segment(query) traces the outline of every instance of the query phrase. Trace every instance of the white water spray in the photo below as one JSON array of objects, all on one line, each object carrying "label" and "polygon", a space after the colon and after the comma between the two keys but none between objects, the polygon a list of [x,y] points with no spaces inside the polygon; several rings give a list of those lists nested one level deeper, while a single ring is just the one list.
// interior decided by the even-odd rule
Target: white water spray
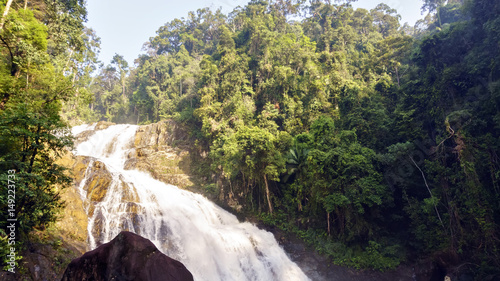
[{"label": "white water spray", "polygon": [[[204,197],[161,182],[142,172],[134,170],[125,170],[124,165],[131,152],[137,126],[129,125],[115,125],[103,130],[97,131],[86,141],[78,145],[75,151],[76,155],[92,157],[89,167],[99,160],[113,176],[102,202],[88,202],[85,186],[89,180],[90,168],[88,168],[79,188],[89,217],[88,229],[90,246],[93,250],[99,245],[110,241],[122,230],[132,231],[150,240],[165,254],[182,262],[193,275],[195,280],[228,281],[253,280],[257,281],[292,280],[309,280],[296,264],[289,259],[272,234],[249,223],[240,223],[236,217],[214,204]],[[86,125],[72,128],[74,134],[95,128]]]}]

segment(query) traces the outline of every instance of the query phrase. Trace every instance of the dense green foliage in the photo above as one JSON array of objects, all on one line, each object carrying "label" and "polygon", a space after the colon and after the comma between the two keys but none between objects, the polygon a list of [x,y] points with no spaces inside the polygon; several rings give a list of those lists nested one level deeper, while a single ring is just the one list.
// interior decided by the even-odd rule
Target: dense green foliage
[{"label": "dense green foliage", "polygon": [[372,10],[354,9],[348,4],[332,4],[328,1],[253,1],[227,15],[205,9],[165,24],[147,44],[148,52],[137,59],[135,67],[130,69],[116,56],[111,66],[103,68],[93,87],[96,116],[112,121],[146,123],[174,117],[190,128],[198,152],[209,152],[196,170],[208,179],[207,189],[223,197],[237,199],[246,210],[257,212],[267,222],[299,235],[339,264],[380,269],[392,268],[411,257],[437,257],[442,267],[454,267],[473,272],[479,278],[491,278],[500,268],[499,228],[500,220],[500,159],[498,155],[500,148],[500,5],[492,0],[458,1],[425,1],[422,10],[432,12],[414,27],[400,26],[398,12],[383,3]]},{"label": "dense green foliage", "polygon": [[[93,33],[85,28],[86,10],[82,1],[12,1],[10,8],[4,13],[7,1],[1,1],[2,15],[0,33],[0,208],[1,254],[10,253],[11,246],[15,248],[19,259],[19,254],[28,239],[28,234],[34,229],[42,229],[56,220],[63,204],[58,193],[71,182],[71,177],[65,173],[65,168],[55,163],[67,147],[72,146],[72,140],[66,123],[61,116],[62,109],[74,100],[90,94],[78,86],[86,75],[88,78],[92,61],[88,57],[96,57],[90,45],[89,35]],[[7,219],[17,219],[15,231],[7,226],[13,223]],[[6,254],[0,258],[2,267],[8,258]],[[6,236],[16,239],[7,240]]]},{"label": "dense green foliage", "polygon": [[[65,25],[57,18],[66,16],[78,22],[84,18],[80,9],[68,9],[66,13],[53,13],[51,18],[37,19],[22,9],[11,13],[2,33],[3,51],[1,90],[7,102],[2,110],[2,145],[17,148],[3,153],[28,173],[45,172],[32,177],[24,176],[27,185],[45,181],[52,183],[65,178],[51,178],[59,171],[49,161],[30,166],[26,159],[36,151],[35,161],[47,154],[50,159],[65,143],[60,137],[53,143],[46,132],[64,128],[57,114],[61,109],[59,100],[66,100],[62,111],[73,120],[95,121],[100,120],[141,124],[174,118],[189,128],[194,145],[193,152],[203,155],[193,168],[206,180],[207,190],[227,199],[236,200],[246,211],[260,214],[263,220],[302,237],[339,264],[384,270],[417,257],[434,258],[440,266],[473,272],[477,279],[498,277],[500,265],[500,156],[500,4],[494,0],[444,1],[426,0],[422,9],[431,13],[413,28],[400,25],[398,12],[383,3],[370,10],[352,8],[348,1],[275,1],[253,0],[228,15],[203,8],[165,24],[145,45],[147,53],[140,56],[132,68],[119,54],[93,78],[89,76],[95,64],[96,39],[92,32],[81,33],[81,25]],[[27,94],[35,103],[23,107]],[[16,29],[14,23],[23,21],[25,29]],[[36,139],[46,144],[38,151]],[[61,1],[61,8],[74,3]],[[84,91],[81,85],[91,85]]]}]

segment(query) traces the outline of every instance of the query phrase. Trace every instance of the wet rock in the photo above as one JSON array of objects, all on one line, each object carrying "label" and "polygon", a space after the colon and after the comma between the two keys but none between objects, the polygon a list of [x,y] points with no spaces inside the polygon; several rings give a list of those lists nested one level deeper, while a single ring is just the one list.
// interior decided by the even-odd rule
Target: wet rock
[{"label": "wet rock", "polygon": [[[75,189],[80,184],[84,177],[86,180],[83,189],[86,193],[86,197],[83,198],[86,211],[83,212],[85,219],[88,217],[94,217],[95,226],[92,230],[92,235],[100,240],[103,238],[101,231],[104,220],[100,212],[99,203],[105,202],[109,189],[118,189],[121,197],[120,201],[125,202],[122,207],[124,212],[128,213],[132,216],[140,212],[144,212],[143,207],[137,204],[139,201],[139,197],[136,188],[128,184],[121,178],[116,178],[110,173],[105,164],[99,161],[95,161],[89,157],[81,157],[74,166],[75,178],[79,179],[80,183],[76,184]],[[89,165],[89,169],[77,168],[81,165]]]},{"label": "wet rock", "polygon": [[76,136],[75,137],[74,142],[75,146],[79,144],[88,140],[91,136],[95,134],[95,131],[93,130],[87,130],[80,133]]},{"label": "wet rock", "polygon": [[105,227],[104,225],[105,223],[105,218],[101,211],[98,208],[93,218],[94,220],[91,231],[90,229],[91,235],[96,241],[97,246],[102,244],[98,241],[103,241],[105,237],[105,233],[103,231]]},{"label": "wet rock", "polygon": [[122,191],[121,193],[122,197],[121,201],[124,202],[130,202],[135,203],[139,202],[139,198],[137,192],[135,188],[131,187],[120,178],[120,187]]},{"label": "wet rock", "polygon": [[[68,168],[68,174],[73,176],[74,180],[74,184],[64,189],[60,190],[60,195],[64,203],[64,209],[59,220],[55,224],[60,236],[67,244],[71,246],[71,251],[76,252],[78,255],[84,253],[87,249],[87,243],[86,243],[88,236],[87,232],[88,218],[83,206],[83,202],[76,183],[80,183],[85,173],[87,163],[84,163],[84,157],[75,157],[68,150],[56,163]],[[60,185],[56,187],[60,189]]]},{"label": "wet rock", "polygon": [[76,156],[75,159],[75,163],[73,164],[71,169],[74,181],[74,184],[78,186],[83,179],[85,175],[85,171],[87,170],[87,165],[89,164],[90,158],[81,156]]},{"label": "wet rock", "polygon": [[90,201],[97,202],[101,202],[105,196],[110,185],[112,180],[112,177],[107,169],[103,163],[99,161],[95,161],[90,172],[90,175],[87,176],[88,179],[84,189],[87,191],[87,197]]},{"label": "wet rock", "polygon": [[125,163],[125,169],[134,169],[147,172],[154,178],[169,184],[175,185],[181,188],[185,188],[193,185],[189,175],[185,171],[189,170],[191,160],[186,142],[185,143],[186,136],[175,121],[169,120],[165,120],[157,123],[141,126],[137,130],[134,141],[135,155],[130,156]]},{"label": "wet rock", "polygon": [[81,199],[80,195],[75,187],[67,187],[61,194],[61,198],[65,203],[65,207],[60,220],[56,223],[56,227],[60,230],[65,240],[72,241],[72,244],[82,253],[87,250],[87,243],[88,233],[87,231],[88,219],[87,215],[83,207],[83,203]]},{"label": "wet rock", "polygon": [[109,126],[114,125],[115,125],[115,123],[104,121],[100,121],[96,124],[95,129],[95,131],[107,129]]},{"label": "wet rock", "polygon": [[163,254],[156,248],[152,242],[138,235],[128,232],[122,232],[110,242],[102,245],[96,249],[87,253],[71,262],[68,266],[61,281],[86,280],[93,280],[97,281],[106,280],[165,281],[185,281],[193,280],[193,276],[186,268],[183,264]]}]

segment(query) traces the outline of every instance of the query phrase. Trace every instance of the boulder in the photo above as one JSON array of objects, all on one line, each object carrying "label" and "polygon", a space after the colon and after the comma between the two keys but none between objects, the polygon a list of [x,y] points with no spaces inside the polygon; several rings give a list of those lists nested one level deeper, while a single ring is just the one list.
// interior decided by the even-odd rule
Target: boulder
[{"label": "boulder", "polygon": [[126,281],[124,280],[145,281],[185,281],[193,280],[193,276],[181,262],[172,259],[160,252],[152,242],[134,233],[124,231],[119,234],[110,242],[102,245],[95,249],[74,260],[68,265],[61,281],[88,280],[102,281],[107,280]]}]

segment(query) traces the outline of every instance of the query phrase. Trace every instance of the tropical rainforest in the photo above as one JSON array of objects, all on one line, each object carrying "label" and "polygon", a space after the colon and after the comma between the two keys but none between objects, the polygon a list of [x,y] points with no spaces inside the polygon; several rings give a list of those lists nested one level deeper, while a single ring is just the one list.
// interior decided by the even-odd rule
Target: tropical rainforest
[{"label": "tropical rainforest", "polygon": [[132,67],[117,53],[109,64],[99,66],[97,59],[99,40],[94,31],[85,27],[86,13],[84,0],[3,1],[0,28],[0,144],[1,192],[0,196],[2,249],[7,250],[8,195],[9,171],[15,169],[16,193],[15,208],[20,238],[55,221],[62,204],[57,193],[72,180],[55,161],[72,142],[68,125],[104,120],[119,123],[147,124],[171,118],[183,125],[193,142],[193,150],[204,156],[191,167],[203,180],[202,188],[221,197],[237,200],[246,214],[253,214],[266,223],[298,236],[339,265],[384,270],[419,259],[438,259],[443,266],[474,275],[477,280],[494,280],[500,273],[500,2],[493,0],[425,0],[421,11],[427,15],[414,26],[402,25],[397,11],[383,3],[370,10],[353,8],[350,1],[309,0],[254,0],[226,15],[219,10],[201,9],[162,25],[144,46],[145,53],[139,56]]}]

